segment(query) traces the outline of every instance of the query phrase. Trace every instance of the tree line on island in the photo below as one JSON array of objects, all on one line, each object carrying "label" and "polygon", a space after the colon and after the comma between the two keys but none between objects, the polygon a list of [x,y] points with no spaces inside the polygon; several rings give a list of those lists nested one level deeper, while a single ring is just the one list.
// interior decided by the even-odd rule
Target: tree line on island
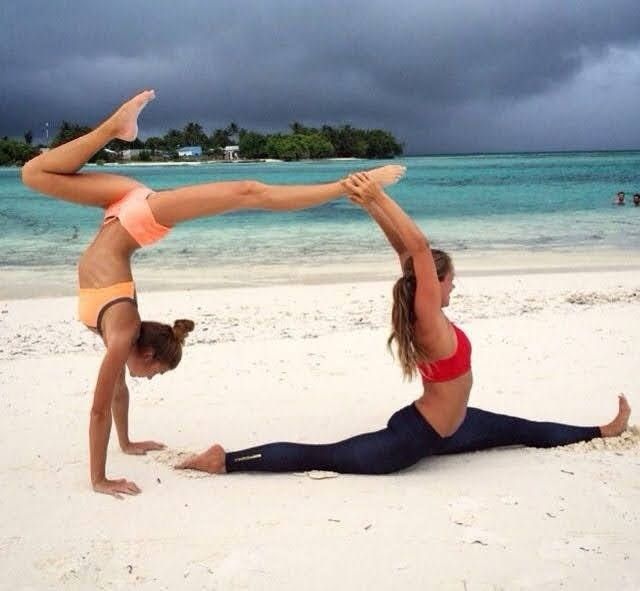
[{"label": "tree line on island", "polygon": [[[319,128],[307,127],[298,122],[292,122],[289,133],[264,134],[238,127],[235,123],[231,123],[225,128],[216,129],[208,136],[199,123],[189,122],[182,130],[170,129],[163,137],[155,136],[143,140],[137,139],[131,143],[118,140],[113,141],[93,157],[92,162],[106,162],[120,160],[125,150],[136,150],[134,159],[147,162],[185,159],[179,157],[178,149],[188,146],[200,146],[203,154],[195,159],[202,160],[224,159],[224,147],[232,145],[237,145],[239,158],[247,160],[276,159],[288,161],[339,157],[372,158],[392,158],[403,153],[403,147],[390,132],[380,129],[359,129],[347,124],[336,127],[325,125]],[[33,132],[27,131],[24,135],[24,142],[4,137],[0,142],[0,165],[22,164],[39,153],[41,148],[57,146],[72,140],[88,132],[91,128],[67,121],[63,121],[49,146],[33,146]]]}]

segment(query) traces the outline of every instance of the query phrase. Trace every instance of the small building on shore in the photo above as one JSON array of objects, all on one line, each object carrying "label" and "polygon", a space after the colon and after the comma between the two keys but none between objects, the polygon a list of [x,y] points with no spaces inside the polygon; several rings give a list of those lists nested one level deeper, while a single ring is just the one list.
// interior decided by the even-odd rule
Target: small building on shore
[{"label": "small building on shore", "polygon": [[178,149],[177,151],[180,158],[193,157],[200,157],[202,154],[202,146],[186,146]]},{"label": "small building on shore", "polygon": [[224,154],[224,160],[239,160],[239,145],[228,145],[230,146],[225,146],[223,150]]}]

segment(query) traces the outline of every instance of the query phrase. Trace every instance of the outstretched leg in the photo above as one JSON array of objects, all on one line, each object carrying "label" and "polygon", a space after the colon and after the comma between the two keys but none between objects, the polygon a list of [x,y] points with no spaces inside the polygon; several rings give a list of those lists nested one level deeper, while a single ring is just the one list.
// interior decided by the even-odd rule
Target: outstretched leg
[{"label": "outstretched leg", "polygon": [[[306,185],[269,185],[250,180],[243,181],[217,182],[189,186],[158,192],[149,197],[149,203],[157,223],[170,227],[178,223],[195,218],[210,216],[238,209],[293,210],[314,207],[346,194],[342,180],[324,184]],[[406,169],[400,165],[386,165],[369,171],[368,174],[384,186],[394,183],[403,175]]]},{"label": "outstretched leg", "polygon": [[409,467],[432,453],[441,438],[424,420],[412,404],[393,414],[385,429],[360,435],[332,444],[273,443],[228,453],[219,445],[214,445],[204,452],[189,458],[176,467],[180,469],[193,469],[214,473],[258,471],[267,472],[289,472],[314,470],[327,470],[343,473],[366,474],[382,474],[394,472]]},{"label": "outstretched leg", "polygon": [[141,111],[154,96],[154,92],[150,90],[142,92],[125,103],[112,115],[95,129],[81,137],[50,150],[29,161],[22,169],[22,179],[27,186],[43,193],[69,201],[86,205],[105,207],[139,185],[138,181],[124,176],[100,173],[82,173],[78,172],[92,156],[113,139],[122,139],[131,142],[137,135],[137,119]]},{"label": "outstretched leg", "polygon": [[235,472],[292,472],[314,470],[333,471],[343,473],[366,474],[380,474],[393,472],[412,465],[427,454],[420,454],[416,457],[397,435],[385,430],[359,435],[333,444],[303,444],[284,442],[266,444],[238,451],[225,453],[221,446],[215,445],[204,452],[188,459],[176,467],[206,471],[212,473]]},{"label": "outstretched leg", "polygon": [[617,436],[626,429],[631,410],[625,397],[620,395],[618,413],[612,422],[600,427],[585,427],[549,422],[533,421],[469,407],[464,421],[455,434],[442,440],[436,453],[440,455],[477,451],[497,447],[519,445],[544,448],[566,445],[601,437]]}]

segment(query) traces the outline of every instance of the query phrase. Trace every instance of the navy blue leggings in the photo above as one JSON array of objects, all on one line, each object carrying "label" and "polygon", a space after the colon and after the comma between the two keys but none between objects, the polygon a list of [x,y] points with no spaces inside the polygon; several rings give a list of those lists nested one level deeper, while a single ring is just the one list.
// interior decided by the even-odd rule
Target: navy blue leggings
[{"label": "navy blue leggings", "polygon": [[387,428],[374,432],[363,434],[332,444],[272,443],[226,454],[226,469],[227,473],[247,471],[282,472],[321,470],[359,474],[382,474],[394,472],[411,466],[421,459],[431,455],[440,455],[476,451],[501,446],[522,445],[534,447],[551,447],[589,440],[601,436],[600,429],[596,427],[581,427],[548,422],[533,421],[469,407],[464,421],[456,433],[450,437],[442,438],[428,423],[412,404],[394,413],[388,422]]}]

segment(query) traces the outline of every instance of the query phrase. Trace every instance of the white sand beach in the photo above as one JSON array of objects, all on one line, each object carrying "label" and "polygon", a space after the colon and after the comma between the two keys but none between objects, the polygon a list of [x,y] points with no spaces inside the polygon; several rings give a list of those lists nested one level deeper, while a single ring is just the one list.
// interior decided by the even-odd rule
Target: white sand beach
[{"label": "white sand beach", "polygon": [[[75,320],[75,298],[68,296],[0,300],[0,430],[1,434],[0,589],[169,589],[428,589],[468,591],[502,589],[640,589],[640,437],[636,428],[615,439],[546,450],[514,448],[427,459],[408,470],[387,476],[292,474],[210,476],[173,470],[172,465],[188,450],[201,450],[216,441],[231,450],[271,441],[327,442],[382,427],[393,412],[419,396],[421,384],[403,382],[400,370],[386,350],[392,276],[386,281],[291,281],[285,284],[219,289],[145,290],[144,278],[138,286],[142,318],[191,318],[197,323],[178,369],[154,380],[129,380],[131,438],[163,440],[168,449],[144,457],[124,456],[112,435],[107,467],[109,476],[133,479],[144,492],[121,501],[91,492],[88,477],[88,415],[102,344]],[[518,268],[500,261],[478,269],[458,261],[459,275],[448,316],[466,330],[473,344],[474,385],[470,405],[526,417],[589,425],[605,424],[616,413],[617,394],[625,391],[634,410],[640,409],[638,369],[640,365],[640,272],[633,266],[610,267],[605,258],[597,264],[556,264],[553,272],[543,272],[544,264]]]}]

